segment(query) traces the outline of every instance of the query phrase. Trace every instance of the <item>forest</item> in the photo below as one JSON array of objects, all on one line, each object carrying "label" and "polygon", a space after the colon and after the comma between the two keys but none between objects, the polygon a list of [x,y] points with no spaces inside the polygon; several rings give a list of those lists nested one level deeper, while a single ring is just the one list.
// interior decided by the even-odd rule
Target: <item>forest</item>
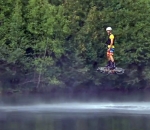
[{"label": "forest", "polygon": [[[34,91],[39,92],[45,92],[56,91],[60,89],[82,90],[94,88],[103,89],[118,89],[122,90],[137,89],[150,89],[150,35],[150,4],[149,0],[110,0],[112,1],[104,0],[14,0],[0,0],[0,50],[0,93],[7,92],[30,92]],[[107,61],[106,54],[107,47],[105,43],[108,37],[105,28],[109,26],[113,27],[113,33],[116,37],[115,46],[115,52],[114,56],[117,67],[125,68],[125,73],[122,75],[104,75],[96,71],[97,67],[105,66]]]}]

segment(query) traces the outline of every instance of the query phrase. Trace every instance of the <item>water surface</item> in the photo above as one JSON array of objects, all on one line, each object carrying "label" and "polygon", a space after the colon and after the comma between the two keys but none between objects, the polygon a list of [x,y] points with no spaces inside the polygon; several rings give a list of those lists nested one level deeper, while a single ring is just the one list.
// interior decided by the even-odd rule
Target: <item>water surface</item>
[{"label": "water surface", "polygon": [[52,98],[48,96],[37,95],[17,96],[11,96],[1,97],[0,102],[0,130],[150,130],[150,110],[149,93],[136,93],[132,94],[126,93],[125,94],[121,93],[109,93],[96,97],[93,96],[89,98],[89,96],[81,96],[76,99],[72,98],[65,98],[61,97],[57,98]]}]

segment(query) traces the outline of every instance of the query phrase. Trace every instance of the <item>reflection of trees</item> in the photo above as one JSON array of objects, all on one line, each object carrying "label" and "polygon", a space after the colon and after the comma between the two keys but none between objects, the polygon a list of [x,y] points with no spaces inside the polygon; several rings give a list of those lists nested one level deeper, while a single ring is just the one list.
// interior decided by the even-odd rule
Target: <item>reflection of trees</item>
[{"label": "reflection of trees", "polygon": [[30,117],[21,115],[18,115],[18,117],[10,114],[4,121],[0,120],[0,130],[150,130],[150,128],[149,117],[135,116],[136,117],[128,116],[112,116],[92,117],[85,117],[81,118],[72,116],[73,117],[66,118],[68,117],[60,117],[59,119],[59,116],[56,118],[48,114],[36,115],[31,115]]}]

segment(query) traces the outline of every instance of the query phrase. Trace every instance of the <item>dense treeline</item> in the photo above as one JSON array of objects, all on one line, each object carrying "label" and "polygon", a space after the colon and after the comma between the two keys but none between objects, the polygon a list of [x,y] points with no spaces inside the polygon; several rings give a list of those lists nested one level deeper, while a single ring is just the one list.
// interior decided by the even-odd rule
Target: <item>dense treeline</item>
[{"label": "dense treeline", "polygon": [[[12,0],[0,0],[1,4],[0,11],[1,9],[0,20],[0,64],[0,76],[1,90],[40,90],[38,91],[46,90],[50,90],[57,87],[68,87],[72,89],[80,87],[96,86],[100,88],[119,88],[123,89],[132,88],[145,88],[149,87],[150,69],[150,42],[149,38],[150,16],[149,17],[150,9],[148,1],[140,0],[113,0],[108,2],[107,0],[61,0]],[[126,73],[122,75],[105,76],[97,72],[96,69],[99,66],[104,66],[106,63],[106,48],[105,43],[107,36],[105,29],[108,25],[113,28],[113,32],[116,36],[116,42],[115,57],[117,66],[122,67],[126,69]]]}]

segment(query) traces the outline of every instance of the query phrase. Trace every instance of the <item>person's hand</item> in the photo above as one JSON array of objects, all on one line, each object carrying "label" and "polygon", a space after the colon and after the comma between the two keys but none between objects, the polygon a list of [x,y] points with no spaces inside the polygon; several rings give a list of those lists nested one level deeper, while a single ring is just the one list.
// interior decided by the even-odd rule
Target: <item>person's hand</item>
[{"label": "person's hand", "polygon": [[110,51],[110,49],[109,47],[107,51]]}]

